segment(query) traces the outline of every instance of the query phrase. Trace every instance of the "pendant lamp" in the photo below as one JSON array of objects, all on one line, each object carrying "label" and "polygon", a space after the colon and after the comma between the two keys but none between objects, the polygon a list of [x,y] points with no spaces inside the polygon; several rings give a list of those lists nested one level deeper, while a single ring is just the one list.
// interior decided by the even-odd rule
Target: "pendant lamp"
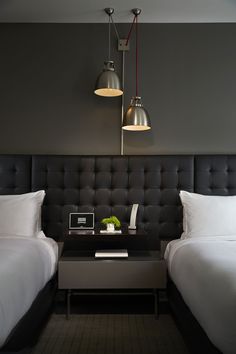
[{"label": "pendant lamp", "polygon": [[122,129],[130,131],[143,131],[151,129],[151,124],[149,116],[147,110],[143,106],[141,98],[138,93],[138,16],[142,11],[139,9],[133,9],[134,18],[133,23],[128,36],[127,41],[128,42],[132,29],[134,23],[135,23],[136,33],[136,95],[131,98],[131,102],[124,116],[123,120]]},{"label": "pendant lamp", "polygon": [[115,71],[114,63],[110,58],[110,36],[111,38],[110,31],[112,16],[113,12],[114,14],[114,9],[110,8],[105,8],[105,12],[109,17],[109,37],[108,56],[108,60],[104,62],[104,66],[103,70],[98,77],[96,82],[95,87],[94,93],[97,95],[107,97],[113,97],[122,95],[123,93],[121,86],[119,77],[118,76]]}]

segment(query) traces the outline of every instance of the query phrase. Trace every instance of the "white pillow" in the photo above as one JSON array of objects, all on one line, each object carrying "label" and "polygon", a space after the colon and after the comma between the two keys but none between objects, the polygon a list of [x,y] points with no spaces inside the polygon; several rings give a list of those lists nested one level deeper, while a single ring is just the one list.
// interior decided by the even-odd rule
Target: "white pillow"
[{"label": "white pillow", "polygon": [[187,192],[185,191],[180,191],[180,197],[183,207],[183,233],[181,238],[212,236],[223,236],[236,235],[236,196],[210,196]]},{"label": "white pillow", "polygon": [[35,192],[18,195],[0,195],[0,236],[16,235],[17,236],[36,236],[41,230],[41,208],[45,195],[45,191],[42,190]]}]

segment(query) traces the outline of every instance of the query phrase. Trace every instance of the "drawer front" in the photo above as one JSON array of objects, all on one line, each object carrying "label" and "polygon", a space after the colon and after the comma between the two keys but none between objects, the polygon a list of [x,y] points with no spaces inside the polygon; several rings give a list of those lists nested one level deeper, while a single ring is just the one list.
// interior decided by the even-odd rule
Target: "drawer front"
[{"label": "drawer front", "polygon": [[138,288],[142,289],[153,288],[166,288],[166,269],[164,261],[135,261],[131,262],[119,261],[108,261],[88,262],[90,261],[63,261],[59,262],[58,276],[59,284],[58,283],[60,289],[117,289],[122,288],[127,289]]}]

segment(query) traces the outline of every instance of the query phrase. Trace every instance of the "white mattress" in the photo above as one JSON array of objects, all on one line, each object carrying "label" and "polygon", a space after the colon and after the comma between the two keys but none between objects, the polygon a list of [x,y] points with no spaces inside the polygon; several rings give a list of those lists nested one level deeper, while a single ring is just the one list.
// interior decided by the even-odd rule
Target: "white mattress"
[{"label": "white mattress", "polygon": [[214,345],[225,354],[236,354],[236,237],[217,236],[217,237],[190,238],[185,240],[175,240],[168,244],[165,255],[168,263],[168,270],[171,277],[182,295],[184,300]]},{"label": "white mattress", "polygon": [[0,237],[0,347],[2,346],[13,328],[30,307],[39,292],[53,275],[56,269],[58,254],[57,243],[52,239],[44,237],[42,231],[38,238],[34,237],[22,237],[16,236]]}]

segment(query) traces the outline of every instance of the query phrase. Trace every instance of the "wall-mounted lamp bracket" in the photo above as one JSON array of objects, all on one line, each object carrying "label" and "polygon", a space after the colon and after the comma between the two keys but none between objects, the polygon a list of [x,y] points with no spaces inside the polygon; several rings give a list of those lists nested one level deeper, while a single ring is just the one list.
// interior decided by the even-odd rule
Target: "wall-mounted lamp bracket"
[{"label": "wall-mounted lamp bracket", "polygon": [[130,47],[130,43],[128,42],[127,44],[127,39],[119,39],[118,42],[118,51],[129,51]]}]

